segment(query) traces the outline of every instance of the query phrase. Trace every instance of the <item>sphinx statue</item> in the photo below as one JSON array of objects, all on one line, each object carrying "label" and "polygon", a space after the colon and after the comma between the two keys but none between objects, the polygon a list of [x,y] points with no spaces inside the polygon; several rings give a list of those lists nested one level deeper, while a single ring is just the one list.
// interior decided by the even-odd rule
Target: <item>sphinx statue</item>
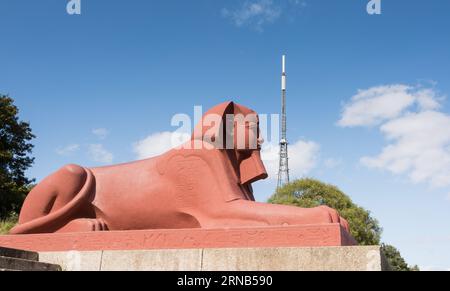
[{"label": "sphinx statue", "polygon": [[[226,102],[209,110],[195,128],[190,140],[184,144],[156,157],[124,164],[94,168],[88,168],[75,165],[67,165],[46,178],[34,188],[26,198],[21,211],[18,225],[11,230],[10,234],[24,234],[132,230],[201,228],[207,229],[335,223],[339,223],[348,231],[348,223],[334,210],[324,206],[307,209],[291,206],[278,205],[255,202],[251,184],[268,176],[260,156],[260,148],[263,141],[259,136],[259,124],[256,112],[232,102]],[[229,122],[227,116],[244,116]],[[243,128],[242,134],[237,134],[237,128]],[[242,142],[240,136],[244,136],[246,141]]]}]

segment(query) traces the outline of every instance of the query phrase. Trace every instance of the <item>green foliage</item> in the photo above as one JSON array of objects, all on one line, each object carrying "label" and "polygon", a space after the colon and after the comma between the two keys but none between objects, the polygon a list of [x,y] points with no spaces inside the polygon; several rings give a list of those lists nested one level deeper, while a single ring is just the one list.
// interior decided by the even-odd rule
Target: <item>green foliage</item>
[{"label": "green foliage", "polygon": [[338,211],[342,217],[348,221],[350,226],[352,235],[360,245],[379,245],[382,230],[377,220],[371,216],[369,211],[353,203],[351,199],[335,186],[323,183],[317,180],[311,179],[300,179],[288,184],[281,188],[269,199],[269,203],[291,205],[306,208],[317,207],[315,206],[326,205]]},{"label": "green foliage", "polygon": [[382,244],[382,249],[393,271],[420,271],[419,267],[416,265],[411,267],[409,266],[396,248],[390,245]]},{"label": "green foliage", "polygon": [[11,212],[18,212],[22,204],[25,197],[29,191],[30,185],[33,181],[29,179],[25,176],[25,172],[32,164],[35,159],[28,155],[32,153],[33,146],[30,142],[34,137],[29,124],[19,120],[18,115],[19,111],[10,97],[0,94],[0,219],[5,219],[9,216]]},{"label": "green foliage", "polygon": [[11,229],[16,225],[18,221],[18,217],[17,214],[13,213],[12,212],[8,218],[4,220],[0,220],[0,235],[7,234],[9,231]]}]

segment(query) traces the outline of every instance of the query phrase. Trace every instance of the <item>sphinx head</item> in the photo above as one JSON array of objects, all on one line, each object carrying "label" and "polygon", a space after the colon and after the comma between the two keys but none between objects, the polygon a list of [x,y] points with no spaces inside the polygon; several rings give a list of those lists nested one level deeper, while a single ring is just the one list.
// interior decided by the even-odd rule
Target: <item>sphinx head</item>
[{"label": "sphinx head", "polygon": [[226,102],[212,108],[206,112],[199,123],[195,128],[192,136],[192,140],[194,148],[210,150],[220,150],[229,154],[232,153],[237,157],[240,169],[240,174],[242,183],[251,183],[257,180],[266,178],[267,174],[260,156],[260,152],[263,141],[262,137],[260,136],[259,119],[256,112],[244,106],[230,102]]},{"label": "sphinx head", "polygon": [[254,151],[259,151],[264,141],[260,135],[259,123],[259,119],[256,112],[244,106],[231,102],[227,102],[216,106],[209,110],[203,115],[202,119],[195,128],[192,137],[192,141],[200,141],[204,143],[202,146],[208,149],[216,149],[233,150],[243,154],[250,154]]}]

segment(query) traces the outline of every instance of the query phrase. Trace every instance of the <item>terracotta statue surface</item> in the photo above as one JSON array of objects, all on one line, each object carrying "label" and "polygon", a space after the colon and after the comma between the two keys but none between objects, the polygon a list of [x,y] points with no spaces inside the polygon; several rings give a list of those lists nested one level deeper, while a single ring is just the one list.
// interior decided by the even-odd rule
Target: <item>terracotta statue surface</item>
[{"label": "terracotta statue surface", "polygon": [[[39,233],[161,229],[212,228],[233,228],[259,226],[320,224],[325,223],[339,223],[348,231],[348,223],[333,209],[326,207],[306,209],[291,206],[275,205],[255,202],[251,184],[268,176],[260,156],[260,144],[258,119],[255,112],[243,106],[228,101],[206,112],[202,120],[196,127],[190,141],[157,157],[125,164],[94,168],[87,168],[76,165],[67,165],[49,176],[36,186],[27,197],[21,211],[18,225],[11,230],[11,234],[26,234]],[[228,116],[243,116],[244,120],[236,118],[229,122]],[[245,128],[239,134],[238,128]]]}]

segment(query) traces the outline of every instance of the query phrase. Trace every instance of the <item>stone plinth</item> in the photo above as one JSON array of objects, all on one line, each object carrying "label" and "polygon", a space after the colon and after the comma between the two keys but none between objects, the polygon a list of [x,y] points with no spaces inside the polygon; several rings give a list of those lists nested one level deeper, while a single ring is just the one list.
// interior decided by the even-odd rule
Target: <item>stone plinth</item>
[{"label": "stone plinth", "polygon": [[0,236],[0,246],[25,250],[41,252],[69,251],[73,250],[80,251],[103,251],[116,250],[185,249],[235,248],[310,247],[350,246],[356,244],[353,238],[338,224],[322,224],[318,225],[311,225],[276,227],[264,227],[221,229],[197,229],[163,230],[121,231],[80,233],[67,233],[24,235],[14,235]]},{"label": "stone plinth", "polygon": [[379,271],[388,269],[379,246],[362,247],[357,246],[353,238],[338,224],[321,224],[300,226],[215,229],[151,230],[135,231],[21,235],[0,236],[0,246],[39,252],[39,257],[43,261],[61,266],[65,270],[126,270],[207,271],[227,270],[232,271],[264,271],[341,270]]},{"label": "stone plinth", "polygon": [[353,246],[351,247],[286,248],[272,248],[198,249],[156,250],[126,251],[102,251],[80,252],[76,251],[66,252],[40,252],[40,258],[45,261],[60,265],[65,270],[109,271],[114,270],[141,271],[378,271],[389,270],[379,246]]}]

